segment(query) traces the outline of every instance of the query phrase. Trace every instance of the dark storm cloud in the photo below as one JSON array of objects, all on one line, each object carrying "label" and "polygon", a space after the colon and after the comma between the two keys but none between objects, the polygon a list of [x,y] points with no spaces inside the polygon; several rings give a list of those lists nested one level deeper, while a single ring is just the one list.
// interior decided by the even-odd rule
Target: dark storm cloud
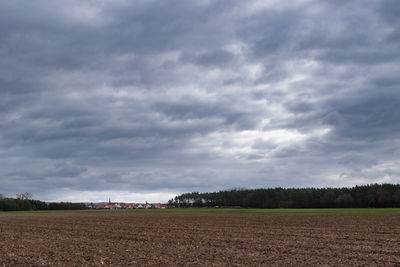
[{"label": "dark storm cloud", "polygon": [[134,192],[144,198],[156,192],[160,198],[184,191],[217,190],[236,187],[295,186],[339,186],[373,182],[399,182],[398,151],[400,133],[399,26],[398,12],[400,5],[397,1],[295,1],[287,4],[276,1],[117,1],[28,2],[12,1],[0,3],[0,165],[1,193],[8,195],[25,191],[32,192],[37,198],[79,200],[100,199],[111,192],[123,195],[126,201]]}]

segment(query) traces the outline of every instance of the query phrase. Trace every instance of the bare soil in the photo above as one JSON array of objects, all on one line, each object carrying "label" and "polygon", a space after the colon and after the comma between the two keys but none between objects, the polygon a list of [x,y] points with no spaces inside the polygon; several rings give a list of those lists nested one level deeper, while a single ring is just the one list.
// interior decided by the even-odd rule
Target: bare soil
[{"label": "bare soil", "polygon": [[95,211],[93,212],[59,213],[0,213],[0,266],[261,266],[307,266],[314,265],[355,266],[400,266],[400,215],[362,215],[272,214],[240,213],[172,213]]}]

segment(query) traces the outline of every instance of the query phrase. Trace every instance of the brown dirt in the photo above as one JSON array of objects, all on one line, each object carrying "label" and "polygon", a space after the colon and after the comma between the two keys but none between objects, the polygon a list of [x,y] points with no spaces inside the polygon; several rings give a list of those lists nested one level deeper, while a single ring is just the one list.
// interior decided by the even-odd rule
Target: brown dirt
[{"label": "brown dirt", "polygon": [[0,213],[0,266],[140,266],[289,266],[332,265],[354,266],[377,265],[400,265],[400,215],[339,215],[283,214],[219,213],[171,213],[97,211],[85,213]]}]

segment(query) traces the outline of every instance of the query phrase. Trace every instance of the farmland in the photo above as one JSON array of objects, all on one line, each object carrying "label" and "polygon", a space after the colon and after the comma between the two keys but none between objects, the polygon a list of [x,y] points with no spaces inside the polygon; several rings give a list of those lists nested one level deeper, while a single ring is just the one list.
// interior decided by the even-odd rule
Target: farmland
[{"label": "farmland", "polygon": [[351,210],[347,213],[342,210],[333,210],[329,213],[323,210],[298,211],[292,210],[271,210],[264,212],[260,210],[246,210],[239,212],[232,210],[205,210],[187,209],[189,210],[157,211],[104,211],[0,213],[0,265],[40,266],[45,265],[68,266],[122,266],[133,265],[152,266],[179,265],[202,266],[207,265],[226,266],[274,265],[400,265],[400,256],[398,252],[400,245],[400,216],[395,209],[381,210],[380,214],[375,210]]}]

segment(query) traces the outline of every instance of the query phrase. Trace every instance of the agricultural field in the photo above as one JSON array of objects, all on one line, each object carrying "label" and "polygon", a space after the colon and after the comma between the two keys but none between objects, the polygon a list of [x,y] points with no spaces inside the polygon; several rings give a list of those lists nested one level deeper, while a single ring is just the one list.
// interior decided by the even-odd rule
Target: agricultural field
[{"label": "agricultural field", "polygon": [[315,210],[292,212],[275,211],[261,212],[250,210],[246,212],[207,210],[198,211],[189,210],[143,211],[91,211],[69,212],[15,212],[0,213],[0,266],[149,266],[238,266],[281,265],[285,266],[312,265],[358,266],[373,265],[400,265],[400,216],[397,210],[384,210],[378,214],[372,210],[345,212],[333,209],[330,213]]}]

